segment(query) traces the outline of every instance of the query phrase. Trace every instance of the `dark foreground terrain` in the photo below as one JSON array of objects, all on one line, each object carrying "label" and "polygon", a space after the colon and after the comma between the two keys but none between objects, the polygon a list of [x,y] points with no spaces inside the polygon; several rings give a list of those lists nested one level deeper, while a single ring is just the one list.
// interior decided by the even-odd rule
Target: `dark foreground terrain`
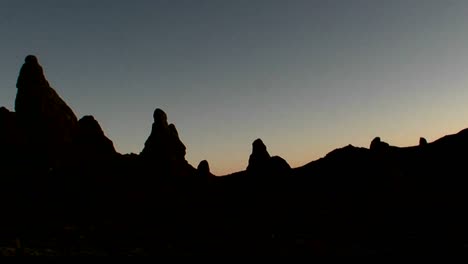
[{"label": "dark foreground terrain", "polygon": [[78,118],[48,83],[36,58],[28,55],[18,77],[15,112],[0,107],[0,198],[3,202],[0,223],[0,255],[185,255],[208,254],[309,255],[432,254],[465,253],[468,247],[467,219],[468,185],[468,129],[429,143],[422,138],[417,146],[403,148],[391,146],[376,137],[367,149],[349,145],[331,152],[324,157],[299,168],[292,168],[279,156],[270,156],[264,143],[259,139],[254,142],[247,170],[218,178],[210,173],[208,162],[203,161],[195,169],[185,159],[185,146],[179,138],[176,127],[168,122],[167,115],[160,109],[155,109],[153,128],[140,154],[118,154],[92,115]]}]

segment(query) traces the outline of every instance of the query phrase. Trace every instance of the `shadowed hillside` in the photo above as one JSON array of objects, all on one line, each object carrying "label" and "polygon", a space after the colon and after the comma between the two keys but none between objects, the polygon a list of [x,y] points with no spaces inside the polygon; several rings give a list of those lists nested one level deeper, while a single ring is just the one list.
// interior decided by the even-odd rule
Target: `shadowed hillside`
[{"label": "shadowed hillside", "polygon": [[292,168],[280,156],[271,156],[262,139],[254,140],[247,170],[220,177],[215,176],[210,172],[209,161],[202,161],[196,168],[185,161],[186,148],[166,113],[158,107],[154,112],[152,130],[140,154],[120,154],[115,151],[113,144],[93,116],[77,117],[48,82],[36,57],[29,55],[19,72],[15,112],[0,107],[0,196],[4,206],[0,226],[0,255],[189,255],[206,254],[309,255],[429,254],[465,252],[468,242],[466,207],[468,201],[466,163],[468,155],[468,129],[432,142],[420,138],[418,145],[407,147],[392,146],[377,137],[370,142],[369,148],[361,148],[350,145],[332,151],[322,158],[298,168]]}]

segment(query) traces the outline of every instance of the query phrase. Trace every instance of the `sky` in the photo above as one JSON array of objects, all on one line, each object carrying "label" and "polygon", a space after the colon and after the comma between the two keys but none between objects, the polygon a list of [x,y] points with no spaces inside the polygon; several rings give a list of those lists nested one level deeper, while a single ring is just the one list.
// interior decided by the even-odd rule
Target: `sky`
[{"label": "sky", "polygon": [[201,160],[208,160],[213,174],[222,175],[246,169],[254,139],[261,138],[271,154],[283,157],[294,168],[324,156],[334,149],[349,145],[367,147],[375,136],[395,146],[416,146],[421,135],[430,142],[468,127],[468,1],[436,0],[323,0],[152,0],[72,1],[0,0],[0,103],[13,111],[18,73],[26,55],[33,54],[37,56],[51,85],[79,117],[92,113],[120,153],[140,153],[151,130],[153,110],[160,108],[167,112],[169,122],[176,125],[181,139],[187,147],[186,158],[195,168]]}]

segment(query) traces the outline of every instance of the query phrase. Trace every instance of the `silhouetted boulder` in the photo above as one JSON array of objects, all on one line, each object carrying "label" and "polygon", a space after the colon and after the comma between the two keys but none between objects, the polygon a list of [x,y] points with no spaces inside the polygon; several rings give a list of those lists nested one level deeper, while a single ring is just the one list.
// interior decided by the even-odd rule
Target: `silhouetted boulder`
[{"label": "silhouetted boulder", "polygon": [[270,156],[268,152],[266,147],[261,139],[256,139],[252,144],[252,152],[249,158],[249,162],[248,164],[247,171],[257,171],[262,168],[266,166],[268,161],[270,158]]},{"label": "silhouetted boulder", "polygon": [[207,177],[213,176],[210,171],[209,165],[208,161],[204,160],[200,162],[197,168],[197,172],[198,176],[206,178]]},{"label": "silhouetted boulder", "polygon": [[371,151],[381,151],[385,150],[389,148],[389,144],[385,142],[381,141],[380,137],[376,137],[371,141],[370,148]]},{"label": "silhouetted boulder", "polygon": [[16,85],[18,89],[15,104],[15,108],[20,126],[23,128],[28,138],[28,144],[31,154],[45,159],[44,161],[50,166],[57,165],[70,158],[71,146],[78,127],[78,122],[74,113],[49,84],[44,75],[43,70],[35,56],[30,55],[26,57],[25,62],[22,67]]},{"label": "silhouetted boulder", "polygon": [[371,141],[370,148],[372,150],[373,150],[377,149],[381,142],[381,141],[380,137],[376,137]]},{"label": "silhouetted boulder", "polygon": [[79,154],[80,159],[83,160],[92,161],[107,160],[113,157],[117,154],[112,141],[106,137],[102,129],[99,124],[94,118],[93,116],[88,115],[80,119],[78,123],[78,131],[76,139],[76,147]]},{"label": "silhouetted boulder", "polygon": [[426,146],[428,144],[427,140],[423,137],[420,137],[419,142],[419,146]]},{"label": "silhouetted boulder", "polygon": [[186,147],[179,138],[176,127],[172,124],[168,124],[166,112],[158,108],[154,112],[153,116],[154,120],[151,133],[148,139],[146,140],[144,148],[141,153],[141,157],[147,161],[151,161],[154,165],[168,169],[171,174],[186,174],[185,170],[189,167],[194,170],[185,159]]}]

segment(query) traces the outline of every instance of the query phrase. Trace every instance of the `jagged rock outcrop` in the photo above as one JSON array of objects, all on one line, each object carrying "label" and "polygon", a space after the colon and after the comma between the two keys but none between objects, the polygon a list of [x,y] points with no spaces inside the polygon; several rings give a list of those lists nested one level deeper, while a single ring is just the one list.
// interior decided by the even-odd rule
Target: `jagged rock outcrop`
[{"label": "jagged rock outcrop", "polygon": [[250,171],[254,172],[259,170],[267,165],[268,161],[270,158],[270,154],[269,154],[265,145],[261,139],[256,139],[252,144],[252,152],[249,158],[249,162],[248,164],[247,171]]},{"label": "jagged rock outcrop", "polygon": [[186,148],[180,139],[176,128],[174,124],[168,124],[166,112],[158,108],[154,112],[153,116],[154,120],[151,133],[148,139],[146,140],[144,148],[140,154],[143,159],[150,162],[158,167],[168,169],[171,174],[185,174],[184,170],[188,167],[191,167],[185,159]]},{"label": "jagged rock outcrop", "polygon": [[83,161],[99,161],[108,160],[112,158],[117,154],[112,141],[106,137],[101,127],[94,117],[90,115],[81,118],[78,123],[78,131],[75,142],[78,153],[79,159]]},{"label": "jagged rock outcrop", "polygon": [[370,148],[371,151],[383,151],[389,148],[389,144],[385,142],[381,141],[380,137],[376,137],[371,141]]},{"label": "jagged rock outcrop", "polygon": [[420,137],[419,142],[419,146],[426,146],[428,144],[427,140],[423,137]]},{"label": "jagged rock outcrop", "polygon": [[25,62],[22,67],[16,85],[18,89],[15,104],[15,108],[20,127],[24,130],[28,140],[28,147],[32,155],[44,159],[48,166],[56,166],[70,159],[72,143],[77,132],[78,125],[78,121],[71,108],[67,105],[50,85],[44,75],[43,70],[36,57],[32,55],[26,57]]}]

